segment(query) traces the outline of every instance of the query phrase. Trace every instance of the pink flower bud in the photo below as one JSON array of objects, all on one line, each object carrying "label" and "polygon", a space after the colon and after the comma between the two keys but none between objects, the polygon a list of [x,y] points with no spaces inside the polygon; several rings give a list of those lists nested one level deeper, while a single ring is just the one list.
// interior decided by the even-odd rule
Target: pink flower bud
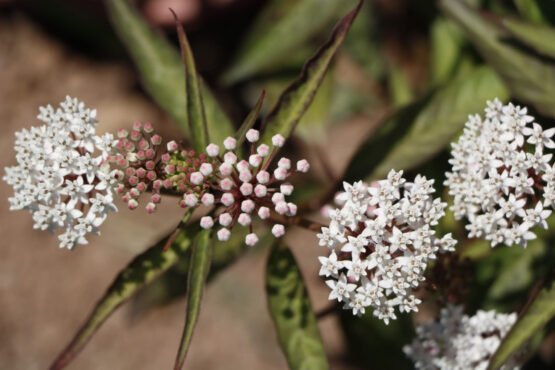
[{"label": "pink flower bud", "polygon": [[204,179],[203,175],[199,172],[193,172],[190,176],[190,180],[192,184],[196,185],[200,185],[203,181]]},{"label": "pink flower bud", "polygon": [[126,138],[128,135],[128,131],[124,129],[121,128],[117,130],[117,137],[120,138]]},{"label": "pink flower bud", "polygon": [[162,180],[155,180],[153,183],[153,189],[158,191],[159,190],[162,188],[163,184]]},{"label": "pink flower bud", "polygon": [[287,171],[285,168],[279,167],[274,170],[274,176],[276,179],[277,180],[281,181],[286,179],[287,177]]},{"label": "pink flower bud", "polygon": [[133,130],[130,134],[130,139],[133,141],[138,141],[141,137],[141,133],[137,131]]},{"label": "pink flower bud", "polygon": [[125,169],[125,175],[129,177],[135,175],[135,169],[131,167]]},{"label": "pink flower bud", "polygon": [[250,225],[251,221],[251,217],[247,214],[245,213],[241,213],[238,218],[237,221],[240,225],[245,226],[246,226]]},{"label": "pink flower bud", "polygon": [[228,178],[225,178],[220,181],[220,186],[222,190],[227,191],[231,189],[233,185],[233,181],[232,180]]},{"label": "pink flower bud", "polygon": [[250,182],[252,178],[252,175],[250,171],[248,170],[242,170],[244,171],[240,171],[239,175],[239,179],[243,182]]},{"label": "pink flower bud", "polygon": [[249,129],[246,134],[246,138],[249,142],[253,143],[259,140],[259,131],[254,129]]},{"label": "pink flower bud", "polygon": [[264,206],[259,208],[258,213],[259,218],[263,220],[268,218],[270,215],[270,210],[268,207],[264,207]]},{"label": "pink flower bud", "polygon": [[278,164],[278,167],[282,168],[286,170],[289,170],[291,167],[291,163],[290,159],[284,157],[279,159],[277,166]]},{"label": "pink flower bud", "polygon": [[241,208],[242,212],[249,213],[250,213],[255,209],[255,205],[253,201],[249,199],[242,201],[241,206]]},{"label": "pink flower bud", "polygon": [[232,194],[230,193],[224,193],[221,198],[221,203],[225,205],[223,206],[229,206],[233,204],[234,202],[234,198]]},{"label": "pink flower bud", "polygon": [[171,164],[167,164],[169,165],[166,165],[164,169],[167,174],[172,174],[174,173],[176,168],[175,169],[175,165]]},{"label": "pink flower bud", "polygon": [[171,157],[169,153],[164,153],[161,157],[162,162],[166,163],[170,161]]},{"label": "pink flower bud", "polygon": [[156,205],[154,203],[150,202],[146,205],[146,207],[145,208],[148,213],[151,214],[156,210]]},{"label": "pink flower bud", "polygon": [[224,162],[229,164],[232,165],[236,163],[237,161],[237,156],[232,152],[228,152],[224,154]]},{"label": "pink flower bud", "polygon": [[131,188],[133,189],[130,189],[128,193],[131,198],[138,198],[140,196],[140,192],[135,188]]},{"label": "pink flower bud", "polygon": [[254,154],[249,156],[249,164],[253,167],[259,167],[263,160],[261,156],[257,154]]},{"label": "pink flower bud", "polygon": [[253,191],[253,187],[252,184],[248,183],[243,183],[240,187],[241,194],[245,196],[247,196],[251,195]]},{"label": "pink flower bud", "polygon": [[243,160],[242,160],[238,163],[237,163],[236,167],[239,172],[244,171],[248,171],[249,169],[249,163],[247,161]]},{"label": "pink flower bud", "polygon": [[257,197],[261,198],[266,196],[267,192],[267,190],[266,186],[259,184],[254,188],[254,192]]},{"label": "pink flower bud", "polygon": [[272,234],[277,238],[281,238],[285,233],[285,229],[283,225],[279,224],[275,224],[272,228]]},{"label": "pink flower bud", "polygon": [[156,204],[160,203],[161,201],[161,196],[158,194],[152,194],[151,199],[152,202]]},{"label": "pink flower bud", "polygon": [[269,182],[270,176],[270,174],[266,171],[259,171],[256,176],[257,181],[261,184],[265,184]]},{"label": "pink flower bud", "polygon": [[209,163],[202,163],[199,169],[200,173],[205,176],[209,176],[212,173],[213,169],[212,165]]},{"label": "pink flower bud", "polygon": [[232,221],[232,218],[230,214],[228,213],[221,213],[219,217],[219,222],[222,226],[226,227],[230,225]]},{"label": "pink flower bud", "polygon": [[294,189],[293,185],[286,183],[287,184],[282,184],[280,187],[280,192],[286,196],[287,196],[291,195]]},{"label": "pink flower bud", "polygon": [[145,152],[145,157],[148,159],[152,159],[154,158],[155,152],[153,149],[147,149]]},{"label": "pink flower bud", "polygon": [[308,172],[310,168],[310,165],[306,159],[302,159],[297,162],[297,171],[304,173]]},{"label": "pink flower bud", "polygon": [[130,199],[127,203],[128,208],[129,210],[133,210],[137,208],[138,206],[138,202],[134,199]]},{"label": "pink flower bud", "polygon": [[164,188],[168,189],[172,187],[173,183],[172,184],[172,180],[168,179],[165,179],[163,182]]},{"label": "pink flower bud", "polygon": [[296,215],[297,211],[297,206],[293,203],[290,202],[288,203],[287,204],[288,207],[287,216],[291,216],[291,217]]},{"label": "pink flower bud", "polygon": [[184,196],[184,198],[185,204],[189,207],[194,207],[197,205],[198,201],[198,199],[196,195],[192,194],[188,194]]},{"label": "pink flower bud", "polygon": [[265,144],[261,144],[257,149],[257,153],[262,157],[264,157],[268,156],[270,152],[270,148]]},{"label": "pink flower bud", "polygon": [[278,134],[277,134],[272,137],[272,144],[276,147],[281,147],[283,146],[285,142],[285,139],[282,135]]},{"label": "pink flower bud", "polygon": [[[173,140],[167,143],[167,149],[170,153],[171,152],[178,150],[178,145],[176,141]],[[153,143],[155,142],[152,143],[155,145],[157,145]],[[154,138],[155,137],[151,138],[154,139]]]},{"label": "pink flower bud", "polygon": [[146,170],[143,168],[138,168],[136,171],[136,175],[140,178],[141,178],[145,177],[146,173]]},{"label": "pink flower bud", "polygon": [[235,138],[231,137],[227,137],[223,142],[223,144],[226,150],[234,150],[236,147],[237,142]]},{"label": "pink flower bud", "polygon": [[202,204],[206,206],[210,206],[214,204],[214,199],[215,201],[214,195],[209,193],[205,193],[201,198],[201,200]]},{"label": "pink flower bud", "polygon": [[230,163],[224,163],[219,166],[219,172],[220,172],[222,176],[229,176],[232,172],[233,169]]},{"label": "pink flower bud", "polygon": [[146,133],[150,133],[154,131],[154,129],[152,123],[148,122],[146,122],[143,127],[143,129]]},{"label": "pink flower bud", "polygon": [[287,203],[285,202],[280,202],[276,204],[275,209],[275,210],[278,214],[283,215],[287,213],[289,209]]},{"label": "pink flower bud", "polygon": [[257,244],[259,239],[258,238],[255,233],[251,233],[251,234],[246,235],[245,240],[245,244],[251,247]]},{"label": "pink flower bud", "polygon": [[271,199],[274,204],[276,204],[280,202],[284,202],[285,200],[284,194],[277,192],[273,194]]},{"label": "pink flower bud", "polygon": [[206,148],[206,152],[209,157],[215,157],[219,155],[219,148],[216,144],[210,143]]},{"label": "pink flower bud", "polygon": [[205,216],[200,219],[200,226],[204,229],[211,229],[213,226],[214,225],[212,217],[208,216]]},{"label": "pink flower bud", "polygon": [[131,176],[128,180],[128,181],[131,186],[135,186],[139,181],[138,177],[134,176]]},{"label": "pink flower bud", "polygon": [[134,122],[132,126],[133,130],[137,131],[141,131],[142,130],[142,126],[141,122]]},{"label": "pink flower bud", "polygon": [[148,180],[153,181],[157,178],[156,172],[154,171],[148,171],[146,175],[146,176]]},{"label": "pink flower bud", "polygon": [[139,192],[143,192],[146,191],[147,187],[145,183],[143,182],[141,182],[137,184],[137,187],[136,187]]},{"label": "pink flower bud", "polygon": [[230,233],[231,234],[229,230],[225,228],[221,228],[217,233],[217,237],[219,241],[228,241],[230,237]]}]

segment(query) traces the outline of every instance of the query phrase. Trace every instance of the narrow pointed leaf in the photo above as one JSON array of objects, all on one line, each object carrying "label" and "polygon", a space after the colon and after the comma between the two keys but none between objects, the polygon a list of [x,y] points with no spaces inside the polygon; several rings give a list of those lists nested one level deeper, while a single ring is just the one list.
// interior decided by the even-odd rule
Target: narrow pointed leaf
[{"label": "narrow pointed leaf", "polygon": [[57,358],[49,369],[58,370],[66,367],[86,344],[101,325],[118,307],[128,300],[138,291],[173,266],[188,249],[195,234],[199,231],[200,227],[196,223],[184,228],[176,237],[170,248],[164,252],[163,250],[169,236],[164,239],[138,256],[123,270],[119,274],[95,307],[85,323],[70,343]]},{"label": "narrow pointed leaf", "polygon": [[312,308],[303,278],[292,253],[284,244],[275,243],[271,251],[268,261],[266,276],[266,287],[269,309],[276,328],[279,342],[291,369],[315,370],[328,369],[329,367],[317,324],[317,320]]},{"label": "narrow pointed leaf", "polygon": [[552,319],[555,315],[555,281],[550,281],[543,287],[525,310],[521,314],[516,322],[502,342],[490,361],[489,370],[499,369],[503,364],[512,354],[523,346],[532,336]]},{"label": "narrow pointed leaf", "polygon": [[353,22],[362,4],[362,0],[353,10],[340,20],[334,29],[328,41],[317,51],[315,55],[306,62],[298,78],[284,90],[273,109],[265,119],[263,123],[263,133],[262,142],[266,144],[271,144],[271,139],[273,135],[280,134],[287,138],[289,137],[297,124],[310,105],[315,95],[334,56],[345,38],[346,34]]},{"label": "narrow pointed leaf", "polygon": [[362,179],[373,180],[383,178],[391,169],[402,170],[407,170],[415,167],[423,163],[448,146],[462,130],[469,114],[481,113],[486,105],[486,101],[495,98],[506,99],[508,95],[507,90],[494,72],[489,67],[481,67],[466,75],[460,77],[426,97],[401,109],[385,120],[375,132],[371,133],[367,140],[360,147],[346,170],[344,177],[346,181],[356,181]]},{"label": "narrow pointed leaf", "polygon": [[510,33],[519,40],[535,50],[539,53],[555,59],[555,28],[544,25],[538,25],[515,19],[508,19],[503,19],[503,24]]},{"label": "narrow pointed leaf", "polygon": [[244,142],[247,131],[252,128],[258,117],[260,113],[266,92],[263,90],[254,108],[245,119],[237,132],[235,136],[238,146]]},{"label": "narrow pointed leaf", "polygon": [[199,315],[204,286],[207,278],[210,267],[211,255],[211,230],[203,230],[198,236],[194,244],[190,261],[189,274],[187,282],[188,286],[187,298],[186,321],[174,369],[177,370],[182,369],[185,359]]},{"label": "narrow pointed leaf", "polygon": [[185,72],[185,91],[186,99],[185,103],[187,114],[187,124],[189,128],[190,136],[193,146],[197,152],[203,151],[208,144],[209,140],[205,113],[199,79],[196,68],[194,59],[191,48],[182,25],[177,16],[172,10],[175,19],[181,52],[181,56]]},{"label": "narrow pointed leaf", "polygon": [[253,76],[274,71],[292,64],[302,65],[302,60],[309,56],[310,52],[305,55],[305,50],[309,43],[341,17],[339,16],[350,8],[355,1],[319,0],[296,0],[287,2],[283,0],[273,0],[263,11],[247,34],[246,40],[240,48],[230,67],[223,78],[223,82],[229,85]]},{"label": "narrow pointed leaf", "polygon": [[[150,28],[129,0],[104,0],[113,26],[121,40],[128,50],[138,69],[142,78],[143,85],[153,98],[173,119],[185,135],[189,135],[188,123],[186,106],[185,81],[182,62],[178,52],[161,34]],[[201,89],[206,112],[206,117],[209,135],[213,141],[220,142],[228,136],[233,135],[234,130],[231,122],[210,91],[201,80]]]},{"label": "narrow pointed leaf", "polygon": [[439,4],[443,12],[457,23],[462,29],[491,67],[495,69],[507,85],[514,97],[532,105],[543,114],[555,117],[555,104],[553,104],[553,96],[555,96],[555,63],[541,59],[532,53],[529,53],[513,43],[509,42],[510,34],[494,23],[489,21],[461,0],[440,0]]}]

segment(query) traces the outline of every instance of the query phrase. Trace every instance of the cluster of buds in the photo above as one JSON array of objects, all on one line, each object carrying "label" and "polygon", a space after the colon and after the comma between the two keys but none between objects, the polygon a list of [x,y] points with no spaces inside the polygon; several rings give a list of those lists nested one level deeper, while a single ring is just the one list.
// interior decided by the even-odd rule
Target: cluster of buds
[{"label": "cluster of buds", "polygon": [[[265,144],[256,145],[260,136],[258,130],[250,129],[246,134],[246,138],[250,145],[250,155],[247,160],[239,160],[237,153],[237,140],[231,137],[226,138],[223,143],[224,153],[220,154],[220,147],[215,144],[208,145],[205,152],[212,161],[212,165],[205,167],[206,171],[192,172],[191,177],[196,176],[196,180],[202,182],[211,175],[211,181],[207,181],[211,190],[201,195],[200,200],[205,205],[217,204],[221,206],[222,210],[216,217],[208,216],[201,218],[201,227],[208,229],[218,224],[221,226],[216,235],[221,242],[229,239],[231,230],[237,223],[242,226],[249,227],[249,233],[246,237],[245,241],[247,245],[252,246],[258,242],[258,237],[253,231],[252,219],[255,214],[264,221],[270,218],[272,210],[281,215],[288,216],[295,216],[297,211],[296,204],[286,201],[286,196],[291,195],[294,186],[284,181],[294,172],[307,172],[310,166],[308,162],[304,159],[297,162],[294,168],[289,158],[282,158],[277,161],[277,165],[271,172],[271,166],[279,147],[284,145],[285,139],[279,134],[272,137],[272,147]],[[281,224],[275,224],[272,228],[273,235],[278,238],[283,236],[286,228]]]},{"label": "cluster of buds", "polygon": [[[305,159],[298,161],[295,168],[287,157],[279,159],[274,169],[272,165],[279,147],[284,146],[285,140],[279,133],[272,138],[272,147],[265,144],[256,145],[260,136],[258,130],[250,129],[246,134],[246,139],[250,144],[250,154],[247,160],[240,160],[237,151],[238,143],[235,138],[227,137],[223,143],[224,151],[220,152],[220,147],[215,144],[207,145],[205,153],[199,154],[192,150],[182,150],[175,141],[167,142],[167,152],[160,153],[162,138],[158,135],[151,135],[153,129],[150,123],[143,124],[136,122],[131,132],[118,130],[118,139],[115,145],[119,153],[108,157],[109,162],[119,167],[115,174],[120,182],[116,189],[131,210],[138,208],[138,199],[143,192],[151,191],[151,200],[145,207],[149,213],[153,212],[160,201],[162,190],[180,195],[179,205],[184,208],[194,208],[200,205],[220,207],[211,215],[202,217],[200,221],[201,227],[208,229],[218,224],[222,227],[217,232],[217,236],[220,241],[227,241],[230,237],[232,228],[237,224],[250,228],[245,240],[246,245],[253,246],[258,242],[258,236],[253,231],[252,218],[256,215],[263,220],[269,219],[272,212],[285,216],[295,216],[297,211],[296,204],[285,200],[293,191],[293,185],[284,182],[293,172],[308,172],[310,165]],[[283,224],[274,224],[272,230],[273,236],[278,237],[284,236],[285,228]]]},{"label": "cluster of buds", "polygon": [[130,132],[124,129],[119,129],[117,133],[117,139],[115,146],[117,153],[113,155],[108,156],[107,160],[113,167],[118,168],[115,172],[119,183],[115,191],[122,196],[122,200],[126,203],[129,209],[133,210],[138,207],[138,200],[141,195],[147,191],[153,191],[150,197],[150,201],[146,206],[146,210],[150,213],[154,212],[157,204],[161,201],[160,190],[162,186],[162,182],[160,179],[159,153],[162,139],[158,134],[153,134],[153,126],[149,121],[144,124],[140,122],[135,122]]}]

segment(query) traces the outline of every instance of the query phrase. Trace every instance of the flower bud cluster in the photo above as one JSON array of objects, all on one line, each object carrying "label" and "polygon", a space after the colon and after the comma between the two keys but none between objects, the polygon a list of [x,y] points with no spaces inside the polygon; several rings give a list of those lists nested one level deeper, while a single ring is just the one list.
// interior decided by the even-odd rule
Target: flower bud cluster
[{"label": "flower bud cluster", "polygon": [[453,210],[457,219],[466,217],[470,223],[466,226],[469,237],[483,237],[490,242],[492,247],[501,244],[511,245],[518,244],[526,247],[527,241],[537,236],[530,230],[537,225],[547,229],[546,220],[555,201],[555,170],[552,163],[552,155],[546,151],[555,148],[555,142],[551,139],[555,133],[555,128],[545,130],[527,113],[527,109],[512,104],[504,105],[496,98],[485,110],[485,118],[479,115],[469,116],[463,133],[457,143],[452,144],[452,158],[448,161],[452,166],[452,172],[446,173],[447,179],[445,183],[449,188],[449,194],[454,196]]},{"label": "flower bud cluster", "polygon": [[[516,321],[517,317],[516,313],[505,314],[494,311],[484,311],[480,310],[473,316],[464,315],[462,306],[449,305],[441,310],[439,320],[421,325],[416,329],[416,337],[411,344],[403,347],[404,353],[413,360],[416,369],[474,369],[483,370],[487,369],[490,359],[498,348],[502,340]],[[516,353],[501,368],[502,370],[519,369]]]},{"label": "flower bud cluster", "polygon": [[385,179],[370,186],[361,181],[352,184],[344,183],[345,192],[336,198],[342,204],[341,208],[327,211],[331,220],[328,227],[323,227],[318,235],[319,245],[329,248],[329,255],[320,257],[321,268],[319,274],[329,279],[325,282],[331,289],[329,299],[345,303],[343,309],[350,309],[356,315],[362,315],[367,307],[374,308],[373,314],[386,323],[391,319],[396,319],[395,306],[402,312],[417,311],[420,300],[414,296],[413,291],[425,279],[424,274],[428,261],[435,258],[438,252],[453,251],[456,242],[449,233],[441,238],[436,238],[432,229],[444,214],[445,203],[441,202],[439,198],[433,199],[431,195],[434,191],[433,181],[418,175],[412,183],[405,180],[400,172],[392,170]]}]

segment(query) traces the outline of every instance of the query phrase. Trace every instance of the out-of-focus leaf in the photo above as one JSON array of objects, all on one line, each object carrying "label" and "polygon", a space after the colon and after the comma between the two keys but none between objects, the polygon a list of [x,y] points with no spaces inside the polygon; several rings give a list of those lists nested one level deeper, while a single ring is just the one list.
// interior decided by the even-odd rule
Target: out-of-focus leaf
[{"label": "out-of-focus leaf", "polygon": [[355,9],[350,12],[340,20],[334,29],[329,39],[316,53],[316,54],[305,63],[299,77],[287,88],[283,92],[278,101],[263,123],[263,136],[261,142],[267,144],[271,144],[271,139],[274,134],[282,134],[285,138],[289,137],[297,124],[310,105],[321,83],[333,57],[336,53],[345,37],[361,6],[362,2],[359,2]]},{"label": "out-of-focus leaf", "polygon": [[202,152],[208,144],[209,140],[205,111],[200,86],[199,76],[198,76],[192,51],[184,30],[177,16],[172,10],[175,19],[181,52],[181,56],[184,67],[185,75],[185,90],[186,100],[185,104],[187,113],[187,124],[189,128],[190,136],[194,149],[198,152]]},{"label": "out-of-focus leaf", "polygon": [[[151,29],[128,0],[105,0],[112,23],[120,38],[125,45],[134,61],[142,77],[143,85],[157,103],[169,114],[184,133],[189,134],[186,105],[185,80],[182,61],[176,49],[170,44],[158,33]],[[202,94],[205,107],[208,130],[211,139],[216,142],[221,142],[225,137],[233,135],[234,130],[231,122],[207,87],[201,83]]]},{"label": "out-of-focus leaf", "polygon": [[539,53],[555,59],[555,28],[549,26],[532,24],[515,19],[508,18],[503,20],[503,24],[513,36],[535,50]]},{"label": "out-of-focus leaf", "polygon": [[171,267],[176,264],[180,257],[188,250],[195,235],[200,229],[197,223],[186,227],[178,233],[170,248],[164,252],[163,250],[169,236],[164,239],[135,258],[125,269],[121,271],[107,291],[97,304],[85,323],[70,343],[55,360],[50,369],[57,370],[64,368],[80,351],[100,326],[118,307],[129,299],[138,291]]},{"label": "out-of-focus leaf", "polygon": [[198,235],[193,246],[187,282],[188,286],[186,317],[185,325],[174,369],[177,370],[182,369],[185,359],[192,337],[193,332],[200,312],[200,307],[203,293],[204,285],[210,269],[211,255],[211,230],[202,230]]},{"label": "out-of-focus leaf", "polygon": [[275,243],[272,249],[268,261],[266,277],[266,287],[269,309],[277,331],[279,342],[291,369],[317,370],[329,368],[325,352],[318,329],[316,316],[313,312],[308,295],[301,273],[291,252],[286,245]]},{"label": "out-of-focus leaf", "polygon": [[[272,71],[286,64],[292,57],[296,57],[301,51],[303,60],[309,55],[302,54],[303,46],[328,27],[345,11],[353,5],[354,1],[320,0],[299,0],[290,3],[287,12],[278,14],[278,19],[268,19],[272,16],[267,11],[261,15],[261,21],[257,21],[251,31],[223,79],[224,84],[232,84],[251,76]],[[270,3],[271,11],[275,9],[275,5]],[[278,3],[284,0],[277,0]]]},{"label": "out-of-focus leaf", "polygon": [[405,345],[410,344],[413,333],[413,325],[410,318],[410,315],[404,314],[398,316],[397,320],[393,320],[386,326],[382,321],[373,316],[371,310],[367,310],[365,314],[361,317],[354,316],[350,310],[341,310],[340,317],[342,327],[345,334],[347,347],[349,351],[349,357],[358,367],[366,369],[393,369],[397,370],[412,369],[413,367],[411,362],[401,349]]},{"label": "out-of-focus leaf", "polygon": [[431,80],[432,84],[437,85],[445,82],[452,78],[457,67],[463,58],[462,53],[462,49],[465,43],[465,39],[461,32],[453,22],[447,19],[439,18],[432,22],[430,40],[431,44],[430,69]]},{"label": "out-of-focus leaf", "polygon": [[536,0],[514,0],[515,5],[522,16],[526,19],[536,24],[541,24],[545,22],[541,9],[538,4]]},{"label": "out-of-focus leaf", "polygon": [[240,146],[244,142],[247,131],[252,128],[258,117],[262,108],[264,100],[265,94],[265,90],[263,90],[254,108],[245,119],[236,134],[235,137],[237,141],[237,145]]},{"label": "out-of-focus leaf", "polygon": [[395,64],[391,66],[389,77],[389,90],[393,104],[396,107],[402,106],[408,103],[413,100],[413,93],[412,88],[408,79],[405,73],[402,68],[398,65]]},{"label": "out-of-focus leaf", "polygon": [[373,180],[384,177],[391,169],[402,170],[411,169],[424,162],[443,149],[460,133],[469,114],[478,113],[484,109],[487,100],[495,98],[506,99],[508,94],[503,84],[492,70],[487,67],[479,67],[470,74],[458,78],[447,85],[437,90],[431,95],[401,109],[385,120],[376,131],[369,136],[356,153],[346,171],[343,179],[350,182],[362,179]]},{"label": "out-of-focus leaf", "polygon": [[439,4],[445,14],[454,20],[461,26],[465,33],[477,48],[483,57],[487,60],[489,65],[497,71],[507,85],[513,96],[532,105],[538,110],[546,115],[555,117],[555,104],[553,104],[553,96],[555,96],[555,64],[541,59],[508,42],[509,33],[484,18],[475,10],[458,0],[440,0]]},{"label": "out-of-focus leaf", "polygon": [[519,318],[504,339],[490,361],[488,369],[492,370],[500,368],[503,364],[511,355],[525,344],[532,336],[552,319],[555,315],[555,281],[549,281],[541,290],[525,310],[519,316]]}]

